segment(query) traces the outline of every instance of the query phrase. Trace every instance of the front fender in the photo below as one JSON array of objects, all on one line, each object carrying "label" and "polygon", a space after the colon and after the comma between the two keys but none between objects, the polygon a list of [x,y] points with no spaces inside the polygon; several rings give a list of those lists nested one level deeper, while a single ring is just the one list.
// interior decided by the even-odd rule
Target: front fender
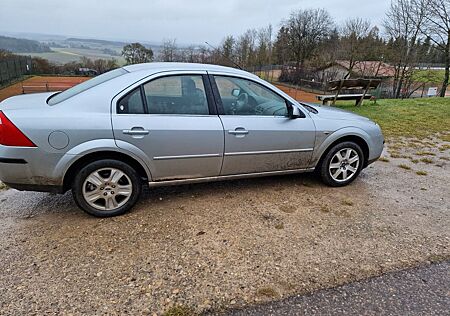
[{"label": "front fender", "polygon": [[152,180],[151,172],[148,166],[150,162],[148,158],[142,150],[130,144],[121,144],[121,147],[117,147],[115,139],[97,139],[80,144],[72,148],[66,153],[62,157],[54,168],[53,177],[56,178],[61,179],[61,184],[68,169],[79,159],[89,154],[97,152],[110,151],[127,155],[137,161],[144,169],[150,181]]},{"label": "front fender", "polygon": [[[327,136],[324,133],[325,139],[320,137],[316,137],[319,143],[316,143],[315,149],[313,155],[311,162],[311,167],[315,167],[323,155],[330,146],[335,142],[344,137],[349,136],[355,136],[359,137],[364,140],[367,144],[369,148],[369,153],[372,145],[373,146],[371,138],[367,132],[360,128],[356,127],[345,127],[335,131]],[[323,133],[322,131],[317,133]],[[370,157],[370,153],[369,155],[368,159]]]}]

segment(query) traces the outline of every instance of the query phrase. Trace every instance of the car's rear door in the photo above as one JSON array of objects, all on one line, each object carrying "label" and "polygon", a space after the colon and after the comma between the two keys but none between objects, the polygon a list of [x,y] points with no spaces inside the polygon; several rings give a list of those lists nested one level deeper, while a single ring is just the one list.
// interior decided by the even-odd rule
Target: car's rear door
[{"label": "car's rear door", "polygon": [[[225,144],[224,158],[221,175],[228,175],[280,171],[304,169],[308,167],[313,151],[315,139],[315,125],[307,113],[303,118],[291,119],[287,117],[287,101],[275,92],[257,82],[243,78],[216,74],[211,77],[221,120],[224,126]],[[234,102],[229,101],[234,97]]]},{"label": "car's rear door", "polygon": [[126,93],[119,96],[113,101],[113,108],[112,118],[114,134],[118,146],[126,149],[134,146],[140,149],[146,156],[152,176],[152,181],[170,180],[216,176],[219,175],[222,163],[224,147],[223,134],[223,127],[213,104],[210,84],[205,72],[175,72],[158,76]]}]

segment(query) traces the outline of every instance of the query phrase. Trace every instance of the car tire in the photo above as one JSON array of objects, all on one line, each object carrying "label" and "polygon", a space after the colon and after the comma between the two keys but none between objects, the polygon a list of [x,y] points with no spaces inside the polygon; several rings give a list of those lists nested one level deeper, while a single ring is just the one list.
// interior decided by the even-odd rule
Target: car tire
[{"label": "car tire", "polygon": [[136,203],[142,191],[142,184],[141,179],[136,171],[132,167],[125,163],[117,160],[111,160],[101,160],[90,163],[81,168],[75,177],[72,186],[72,193],[77,206],[89,214],[98,217],[111,217],[121,215],[130,210]]},{"label": "car tire", "polygon": [[356,179],[363,168],[365,159],[364,154],[360,146],[354,142],[347,141],[338,144],[332,147],[325,155],[321,161],[318,169],[321,180],[326,184],[333,187],[340,187],[348,185]]}]

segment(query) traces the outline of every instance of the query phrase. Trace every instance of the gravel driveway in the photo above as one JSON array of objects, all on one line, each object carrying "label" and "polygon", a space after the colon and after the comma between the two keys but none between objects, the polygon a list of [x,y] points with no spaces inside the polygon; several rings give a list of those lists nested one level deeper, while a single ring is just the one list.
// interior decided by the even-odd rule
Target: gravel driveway
[{"label": "gravel driveway", "polygon": [[424,153],[397,154],[387,162],[380,161],[369,167],[352,186],[334,189],[324,186],[312,175],[289,176],[152,189],[146,193],[132,213],[112,219],[98,219],[87,216],[76,208],[69,193],[63,196],[9,190],[0,192],[0,314],[20,315],[34,313],[93,314],[160,313],[179,305],[197,312],[256,304],[318,289],[327,288],[396,270],[450,258],[450,170],[449,166],[450,150],[433,150],[432,163],[419,161]]}]

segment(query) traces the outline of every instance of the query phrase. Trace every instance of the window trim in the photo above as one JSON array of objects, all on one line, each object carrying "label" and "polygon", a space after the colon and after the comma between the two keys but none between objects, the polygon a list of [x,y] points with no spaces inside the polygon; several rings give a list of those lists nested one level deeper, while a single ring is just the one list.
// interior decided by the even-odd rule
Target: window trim
[{"label": "window trim", "polygon": [[[141,83],[120,97],[116,103],[116,115],[146,115],[169,116],[205,116],[218,115],[218,109],[214,100],[211,82],[207,74],[201,73],[172,73],[155,77],[151,79]],[[194,76],[201,77],[204,86],[206,98],[208,109],[209,114],[163,114],[149,113],[148,108],[147,100],[144,86],[149,83],[156,80],[165,78],[170,77],[181,77],[184,76]],[[138,89],[140,89],[141,93],[141,98],[143,99],[144,109],[144,114],[123,113],[119,113],[119,105],[122,99],[126,98],[130,94]]]},{"label": "window trim", "polygon": [[148,109],[147,109],[145,97],[143,95],[142,86],[139,86],[135,87],[131,90],[118,99],[118,100],[116,103],[116,114],[121,115],[125,115],[129,114],[134,115],[143,115],[139,113],[120,113],[119,109],[121,101],[137,91],[138,90],[140,91],[141,99],[142,104],[144,108],[143,107],[144,113],[142,114],[148,114]]},{"label": "window trim", "polygon": [[[264,85],[257,81],[247,77],[238,76],[231,74],[209,73],[208,76],[210,81],[212,85],[212,91],[214,95],[215,102],[218,109],[218,114],[224,116],[247,117],[267,117],[280,118],[284,118],[288,117],[286,116],[255,115],[239,115],[225,114],[225,112],[219,90],[216,82],[215,77],[228,77],[233,78],[250,81],[267,89],[285,101],[287,107],[289,105],[294,106],[291,101],[290,101],[283,96],[278,93],[268,86]],[[307,117],[306,116],[301,109],[299,109],[302,114],[303,114],[301,118]]]}]

